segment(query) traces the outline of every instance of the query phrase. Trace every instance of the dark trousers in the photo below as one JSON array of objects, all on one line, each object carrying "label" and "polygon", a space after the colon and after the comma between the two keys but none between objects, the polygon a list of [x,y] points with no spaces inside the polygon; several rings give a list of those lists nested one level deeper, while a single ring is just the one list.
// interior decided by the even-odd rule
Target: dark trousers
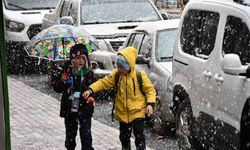
[{"label": "dark trousers", "polygon": [[130,139],[132,130],[135,137],[135,141],[136,149],[139,150],[145,150],[146,148],[145,142],[144,129],[144,119],[140,118],[139,119],[135,119],[135,120],[128,124],[126,123],[120,122],[120,136],[119,136],[122,146],[122,150],[131,150]]},{"label": "dark trousers", "polygon": [[74,150],[76,146],[76,137],[78,128],[78,124],[80,124],[80,136],[82,148],[82,150],[94,150],[94,148],[92,146],[92,142],[91,125],[91,117],[79,117],[72,115],[70,115],[66,117],[65,118],[64,122],[65,120],[66,135],[65,146],[67,149],[68,150]]}]

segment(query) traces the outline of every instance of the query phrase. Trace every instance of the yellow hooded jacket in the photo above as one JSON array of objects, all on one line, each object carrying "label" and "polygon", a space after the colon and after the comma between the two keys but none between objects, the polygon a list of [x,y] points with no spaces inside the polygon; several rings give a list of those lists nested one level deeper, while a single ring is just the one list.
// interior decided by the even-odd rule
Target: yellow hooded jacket
[{"label": "yellow hooded jacket", "polygon": [[[118,52],[123,56],[124,56],[128,63],[129,63],[131,70],[127,75],[120,74],[120,77],[118,85],[117,92],[115,99],[115,105],[114,109],[115,111],[114,115],[115,119],[121,122],[128,123],[132,122],[134,119],[141,118],[145,118],[145,114],[146,108],[147,103],[155,103],[156,99],[156,93],[154,88],[146,73],[143,71],[141,71],[142,83],[142,87],[144,94],[145,92],[145,98],[143,95],[140,90],[137,79],[136,73],[135,66],[137,55],[136,49],[133,47],[128,47]],[[97,92],[102,90],[107,89],[114,87],[115,83],[115,76],[117,72],[117,69],[114,69],[111,74],[111,75],[105,77],[90,85],[90,88],[94,91],[92,92]]]}]

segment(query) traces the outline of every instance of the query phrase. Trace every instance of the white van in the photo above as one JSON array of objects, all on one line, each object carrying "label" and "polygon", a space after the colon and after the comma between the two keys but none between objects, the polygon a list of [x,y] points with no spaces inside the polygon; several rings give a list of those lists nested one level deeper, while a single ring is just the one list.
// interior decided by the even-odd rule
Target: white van
[{"label": "white van", "polygon": [[49,13],[53,9],[54,9],[59,0],[26,0],[25,2],[21,0],[2,0],[3,8],[5,28],[5,37],[7,49],[8,59],[8,68],[12,68],[10,69],[13,70],[19,71],[23,69],[25,64],[27,60],[27,54],[23,48],[32,37],[41,31],[41,27],[42,19],[45,13]]},{"label": "white van", "polygon": [[202,148],[220,150],[245,150],[250,149],[250,66],[249,68],[250,60],[250,0],[190,0],[187,4],[183,12],[180,22],[180,27],[174,50],[172,71],[174,80],[173,91],[174,114],[177,121],[177,132],[180,138],[180,145],[182,149]]}]

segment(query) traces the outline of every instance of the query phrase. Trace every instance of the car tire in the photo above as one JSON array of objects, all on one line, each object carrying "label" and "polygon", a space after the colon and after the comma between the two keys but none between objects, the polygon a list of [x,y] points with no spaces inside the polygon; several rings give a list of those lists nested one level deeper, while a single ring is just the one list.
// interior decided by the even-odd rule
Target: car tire
[{"label": "car tire", "polygon": [[162,133],[160,132],[162,129],[162,121],[160,117],[161,114],[160,109],[160,105],[158,100],[157,99],[154,107],[154,111],[152,115],[150,116],[146,115],[146,119],[145,117],[147,127],[149,127],[149,129],[157,134],[158,134]]},{"label": "car tire", "polygon": [[166,120],[162,109],[162,105],[160,101],[161,100],[157,100],[154,107],[154,112],[151,116],[146,118],[147,123],[149,124],[153,131],[159,135],[164,136],[169,135],[167,136],[171,136],[175,135],[175,123],[174,123],[170,121],[164,121]]},{"label": "car tire", "polygon": [[194,148],[194,141],[191,127],[193,123],[192,118],[193,120],[193,116],[191,106],[188,100],[183,100],[178,107],[175,117],[176,121],[176,133],[179,138],[178,142],[179,148],[181,150],[193,150]]},{"label": "car tire", "polygon": [[153,128],[156,132],[156,133],[160,133],[165,131],[165,127],[163,122],[161,118],[162,113],[161,112],[161,104],[159,100],[157,100],[155,106],[153,115],[150,117]]},{"label": "car tire", "polygon": [[242,150],[249,149],[250,135],[249,136],[250,126],[250,119],[249,115],[250,111],[250,99],[249,97],[242,111],[241,123],[240,134],[240,150]]}]

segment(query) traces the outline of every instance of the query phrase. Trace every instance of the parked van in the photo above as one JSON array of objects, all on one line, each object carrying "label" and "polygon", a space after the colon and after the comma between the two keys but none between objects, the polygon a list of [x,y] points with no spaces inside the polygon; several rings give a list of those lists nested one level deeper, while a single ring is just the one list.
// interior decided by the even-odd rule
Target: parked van
[{"label": "parked van", "polygon": [[174,105],[173,110],[177,123],[177,132],[180,138],[180,145],[181,149],[202,148],[220,150],[236,150],[240,149],[245,150],[250,149],[250,114],[250,66],[249,68],[250,60],[250,5],[249,1],[223,0],[190,0],[187,4],[183,12],[180,22],[180,27],[175,46],[173,58],[173,66],[172,70],[174,80],[173,91],[173,101]]},{"label": "parked van", "polygon": [[42,19],[45,13],[48,13],[54,9],[59,0],[32,0],[24,2],[20,0],[2,0],[5,26],[5,37],[7,49],[8,57],[8,68],[11,68],[12,72],[14,70],[19,71],[23,70],[26,64],[28,63],[27,54],[23,48],[32,37],[41,31],[41,27]]}]

